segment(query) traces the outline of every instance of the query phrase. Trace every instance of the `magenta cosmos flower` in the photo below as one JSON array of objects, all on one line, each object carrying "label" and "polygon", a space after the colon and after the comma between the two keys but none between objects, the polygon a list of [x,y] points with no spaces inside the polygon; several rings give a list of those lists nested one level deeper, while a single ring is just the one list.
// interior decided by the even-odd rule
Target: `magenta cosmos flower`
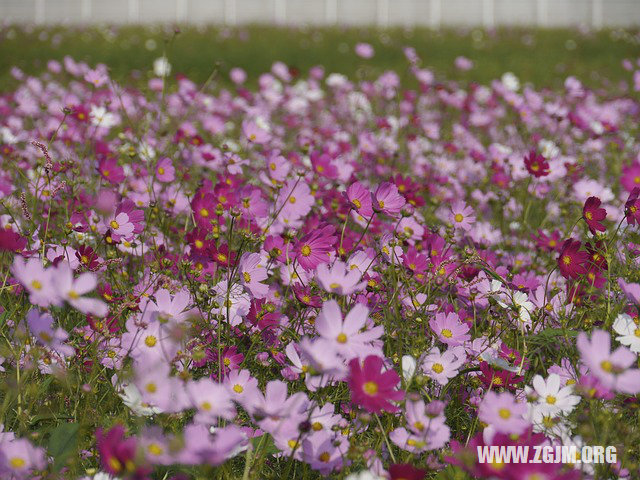
[{"label": "magenta cosmos flower", "polygon": [[314,269],[322,263],[327,263],[330,258],[329,253],[333,251],[337,238],[333,234],[336,228],[331,225],[327,225],[320,229],[313,231],[306,235],[296,244],[295,251],[297,261],[305,270],[310,271]]},{"label": "magenta cosmos flower", "polygon": [[565,241],[562,247],[560,254],[557,259],[559,269],[562,275],[566,278],[576,278],[580,275],[587,273],[587,270],[584,265],[585,265],[589,258],[589,254],[585,251],[580,251],[581,243],[580,241],[570,238]]},{"label": "magenta cosmos flower", "polygon": [[631,192],[636,188],[640,187],[640,164],[634,162],[632,165],[622,168],[622,174],[620,180],[622,185],[626,191]]},{"label": "magenta cosmos flower", "polygon": [[399,408],[390,402],[399,402],[405,396],[402,391],[396,389],[396,385],[401,381],[399,376],[394,370],[381,371],[383,367],[383,359],[377,356],[371,355],[366,357],[362,366],[359,359],[355,358],[349,362],[350,373],[348,383],[351,390],[351,398],[353,403],[372,413],[379,413],[383,411],[398,412]]},{"label": "magenta cosmos flower", "polygon": [[585,202],[583,209],[583,217],[588,226],[591,233],[595,235],[597,231],[603,232],[607,228],[600,222],[606,218],[607,214],[606,210],[600,207],[601,203],[600,199],[594,196],[590,196]]},{"label": "magenta cosmos flower", "polygon": [[631,225],[640,224],[640,187],[635,187],[631,192],[625,205],[625,216],[628,224]]},{"label": "magenta cosmos flower", "polygon": [[373,213],[371,192],[359,182],[355,182],[349,186],[346,191],[346,197],[352,206],[362,217],[369,218]]},{"label": "magenta cosmos flower", "polygon": [[538,154],[535,150],[531,150],[528,155],[524,157],[525,166],[528,172],[536,177],[541,177],[549,175],[549,165],[546,159],[542,155]]},{"label": "magenta cosmos flower", "polygon": [[508,434],[520,434],[530,425],[523,417],[527,412],[527,404],[517,402],[512,394],[508,392],[499,393],[488,391],[479,407],[478,414],[478,418],[482,421],[495,428],[497,432]]},{"label": "magenta cosmos flower", "polygon": [[405,204],[407,200],[400,194],[396,185],[389,182],[385,182],[379,185],[372,199],[373,207],[374,210],[393,216],[397,215]]}]

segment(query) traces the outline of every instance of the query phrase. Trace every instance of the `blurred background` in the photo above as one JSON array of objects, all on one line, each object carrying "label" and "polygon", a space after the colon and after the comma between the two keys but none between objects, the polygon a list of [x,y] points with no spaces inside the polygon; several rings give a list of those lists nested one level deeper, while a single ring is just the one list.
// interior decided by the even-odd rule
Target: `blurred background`
[{"label": "blurred background", "polygon": [[[247,72],[247,87],[255,86],[261,74],[268,71],[276,60],[289,65],[293,75],[305,76],[311,67],[322,64],[326,72],[339,72],[356,79],[368,78],[393,69],[409,85],[414,79],[402,50],[410,45],[436,77],[487,84],[508,71],[538,87],[558,87],[571,74],[590,86],[619,87],[623,92],[630,77],[629,60],[634,62],[640,52],[640,0],[0,0],[0,91],[19,82],[14,66],[31,75],[44,71],[49,60],[62,60],[68,56],[93,66],[104,62],[115,81],[144,85],[153,73],[152,64],[159,58],[167,58],[173,76],[182,74],[199,83],[210,79],[219,86],[230,86],[229,73],[234,66]],[[360,42],[370,43],[375,53],[372,58],[360,58],[353,47]],[[458,56],[473,62],[470,70],[455,67]]]},{"label": "blurred background", "polygon": [[640,0],[0,0],[0,18],[10,22],[58,23],[146,23],[169,22],[209,23],[233,25],[257,22],[296,25],[310,24],[317,25],[343,24],[347,25],[414,26],[483,26],[489,28],[502,25],[511,26],[518,25],[554,27],[586,25],[598,28],[605,26],[632,26],[640,23]]}]

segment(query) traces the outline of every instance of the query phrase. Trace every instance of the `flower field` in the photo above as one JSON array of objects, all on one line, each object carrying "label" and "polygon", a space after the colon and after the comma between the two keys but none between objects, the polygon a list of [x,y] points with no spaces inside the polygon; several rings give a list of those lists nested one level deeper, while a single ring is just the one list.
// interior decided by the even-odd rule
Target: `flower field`
[{"label": "flower field", "polygon": [[[302,71],[277,61],[255,79],[240,67],[230,68],[222,85],[177,74],[171,55],[158,57],[137,82],[116,82],[105,65],[71,58],[49,61],[33,75],[15,67],[0,96],[0,479],[219,479],[344,478],[351,480],[485,479],[552,480],[640,478],[640,234],[640,59],[620,61],[621,79],[596,86],[567,73],[556,87],[542,88],[507,71],[484,83],[473,80],[478,61],[462,56],[450,59],[456,80],[436,71],[409,45],[395,52],[401,67],[349,76],[318,66]],[[535,446],[616,446],[617,458],[605,464],[479,462],[477,446]],[[376,62],[377,46],[355,41],[350,48],[359,63]]]}]

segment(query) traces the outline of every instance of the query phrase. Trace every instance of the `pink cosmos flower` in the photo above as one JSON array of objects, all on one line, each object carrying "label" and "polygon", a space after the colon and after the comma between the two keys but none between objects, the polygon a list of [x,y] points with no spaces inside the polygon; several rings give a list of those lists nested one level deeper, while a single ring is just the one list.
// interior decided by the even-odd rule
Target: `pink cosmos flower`
[{"label": "pink cosmos flower", "polygon": [[322,430],[318,432],[314,432],[302,441],[302,459],[310,465],[312,469],[319,471],[324,476],[330,475],[333,471],[340,470],[343,464],[348,448],[348,443],[345,437]]},{"label": "pink cosmos flower", "polygon": [[19,256],[15,256],[11,271],[15,277],[25,288],[29,293],[29,301],[34,305],[45,307],[52,305],[61,305],[61,299],[55,284],[53,273],[55,269],[45,269],[37,258],[24,259]]},{"label": "pink cosmos flower", "polygon": [[637,362],[637,356],[627,348],[621,346],[611,353],[610,333],[597,329],[592,332],[590,341],[585,332],[580,332],[577,339],[577,346],[580,353],[582,362],[589,368],[590,372],[598,378],[605,387],[620,392],[634,395],[640,392],[640,370],[632,367]]},{"label": "pink cosmos flower", "polygon": [[383,326],[377,326],[361,333],[367,322],[369,309],[360,303],[356,304],[343,320],[339,304],[334,300],[329,300],[323,304],[322,309],[315,322],[316,331],[320,337],[327,340],[332,346],[334,350],[348,359],[365,354],[371,348],[368,344],[383,335]]},{"label": "pink cosmos flower", "polygon": [[460,229],[464,231],[469,231],[472,225],[476,220],[473,209],[469,206],[467,206],[463,200],[457,200],[451,206],[451,211],[449,217],[449,221],[456,229]]},{"label": "pink cosmos flower", "polygon": [[331,225],[325,225],[324,227],[313,231],[303,237],[296,243],[295,250],[295,257],[297,261],[304,270],[310,271],[314,269],[322,263],[327,263],[330,259],[329,254],[334,251],[337,237],[333,235],[336,229]]},{"label": "pink cosmos flower", "polygon": [[356,181],[347,188],[345,195],[352,206],[362,217],[367,218],[371,217],[373,214],[371,192],[360,183]]},{"label": "pink cosmos flower", "polygon": [[159,160],[156,166],[156,177],[159,181],[163,183],[167,183],[172,182],[175,178],[175,169],[170,159],[166,157]]},{"label": "pink cosmos flower", "polygon": [[373,57],[375,52],[374,53],[374,49],[370,44],[362,42],[355,45],[355,52],[359,57],[368,59]]},{"label": "pink cosmos flower", "polygon": [[106,303],[99,299],[86,297],[81,296],[94,290],[97,285],[96,275],[90,272],[83,273],[74,279],[72,269],[65,263],[61,263],[57,268],[55,272],[55,287],[58,293],[59,297],[75,308],[83,313],[92,315],[102,318],[108,314],[109,309]]},{"label": "pink cosmos flower", "polygon": [[372,202],[373,210],[384,213],[391,216],[395,216],[399,214],[406,202],[405,198],[400,194],[396,185],[390,182],[381,183],[376,190],[375,194],[372,194]]},{"label": "pink cosmos flower", "polygon": [[246,81],[247,75],[245,71],[243,69],[236,67],[237,68],[232,68],[230,72],[230,77],[233,82],[237,85],[241,85],[242,84]]},{"label": "pink cosmos flower", "polygon": [[454,61],[455,67],[460,70],[465,71],[469,70],[473,68],[474,62],[469,59],[463,56],[458,56]]},{"label": "pink cosmos flower", "polygon": [[31,309],[27,314],[26,318],[29,329],[36,338],[38,342],[57,352],[61,355],[68,357],[73,355],[75,351],[73,347],[65,343],[69,335],[62,327],[54,328],[54,319],[50,314],[46,313],[42,314],[36,309]]},{"label": "pink cosmos flower", "polygon": [[600,207],[601,203],[599,198],[592,196],[587,199],[583,207],[583,213],[582,211],[583,218],[587,224],[591,233],[595,235],[598,232],[604,232],[607,228],[600,222],[606,218],[607,214],[606,210]]},{"label": "pink cosmos flower", "polygon": [[40,447],[34,447],[27,439],[21,438],[12,438],[14,439],[0,441],[0,477],[13,480],[24,480],[36,478],[36,471],[45,469],[47,465],[45,450]]},{"label": "pink cosmos flower", "polygon": [[458,373],[459,368],[463,365],[466,359],[464,348],[460,347],[450,347],[442,353],[437,347],[432,347],[422,361],[422,367],[425,374],[437,382],[441,385],[446,385],[451,378],[455,377]]},{"label": "pink cosmos flower", "polygon": [[623,292],[627,298],[629,300],[635,304],[640,306],[640,284],[634,283],[628,283],[621,278],[619,278],[618,283]]},{"label": "pink cosmos flower", "polygon": [[390,402],[400,402],[404,396],[404,392],[395,388],[400,381],[399,375],[393,370],[382,371],[384,363],[381,357],[370,355],[364,359],[362,366],[359,358],[353,358],[349,363],[350,372],[348,382],[351,392],[351,399],[353,403],[372,413],[378,413],[385,411],[393,413],[398,412],[399,408]]},{"label": "pink cosmos flower", "polygon": [[260,122],[249,119],[245,119],[242,124],[242,130],[245,137],[252,143],[258,144],[262,144],[266,143],[270,140],[271,136],[269,132],[268,127],[264,122]]},{"label": "pink cosmos flower", "polygon": [[488,391],[478,409],[478,419],[490,425],[499,433],[512,434],[520,434],[529,427],[529,422],[523,418],[527,411],[527,403],[518,403],[510,392],[497,393],[493,391]]},{"label": "pink cosmos flower", "polygon": [[430,320],[429,324],[431,328],[438,337],[441,342],[451,346],[461,345],[470,340],[469,330],[469,326],[465,323],[460,322],[458,315],[454,313],[438,313]]},{"label": "pink cosmos flower", "polygon": [[240,260],[239,267],[240,280],[246,289],[250,291],[253,296],[257,298],[263,298],[268,294],[269,286],[261,282],[267,279],[268,275],[266,269],[261,265],[262,259],[261,255],[257,253],[245,253]]},{"label": "pink cosmos flower", "polygon": [[106,223],[106,228],[111,229],[111,237],[116,241],[124,240],[129,241],[133,240],[134,235],[141,233],[144,228],[143,222],[144,220],[144,214],[143,210],[136,209],[135,203],[128,199],[124,199],[117,208],[111,220]]},{"label": "pink cosmos flower", "polygon": [[203,378],[197,381],[188,383],[186,387],[187,396],[193,406],[196,410],[196,414],[194,418],[195,422],[211,425],[217,424],[219,418],[233,419],[236,412],[228,392],[222,384],[216,383],[208,378]]},{"label": "pink cosmos flower", "polygon": [[330,267],[328,263],[323,263],[317,267],[317,278],[321,285],[327,292],[334,293],[341,295],[350,295],[355,292],[361,291],[366,286],[366,282],[360,282],[361,274],[358,269],[347,270],[346,264],[340,260],[336,260]]}]

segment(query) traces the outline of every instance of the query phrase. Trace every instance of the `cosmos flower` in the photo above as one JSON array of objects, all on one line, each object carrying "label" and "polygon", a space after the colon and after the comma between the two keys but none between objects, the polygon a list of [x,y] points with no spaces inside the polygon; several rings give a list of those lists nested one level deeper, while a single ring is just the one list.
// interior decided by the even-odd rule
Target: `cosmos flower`
[{"label": "cosmos flower", "polygon": [[592,234],[596,235],[596,232],[604,232],[607,228],[600,222],[606,218],[607,214],[606,210],[600,207],[601,203],[600,199],[592,196],[587,199],[584,205],[582,215]]},{"label": "cosmos flower", "polygon": [[517,402],[512,394],[508,392],[498,393],[492,391],[488,391],[478,409],[478,419],[493,427],[497,432],[509,434],[520,434],[530,425],[523,417],[527,411],[526,403]]},{"label": "cosmos flower", "polygon": [[345,194],[349,202],[359,215],[365,218],[369,218],[373,215],[372,198],[370,191],[359,182],[353,182],[347,189]]},{"label": "cosmos flower", "polygon": [[585,266],[589,256],[587,252],[580,250],[581,242],[571,238],[564,241],[557,261],[558,267],[562,275],[566,278],[577,278],[581,275],[586,274],[587,270]]},{"label": "cosmos flower", "polygon": [[159,181],[163,183],[167,183],[172,182],[175,178],[175,169],[170,159],[166,157],[162,157],[156,165],[156,177]]},{"label": "cosmos flower", "polygon": [[400,382],[400,378],[396,372],[392,370],[381,371],[383,367],[383,359],[377,356],[370,355],[365,358],[363,363],[357,358],[352,359],[349,363],[350,372],[348,382],[351,393],[351,399],[354,404],[372,413],[378,413],[385,411],[393,413],[400,410],[390,402],[399,402],[405,396],[401,390],[396,390],[396,385]]},{"label": "cosmos flower", "polygon": [[24,259],[19,256],[15,256],[11,272],[29,293],[29,299],[32,304],[44,307],[51,305],[60,305],[62,300],[55,282],[55,269],[51,268],[45,269],[42,265],[41,261],[36,258]]},{"label": "cosmos flower", "polygon": [[450,223],[454,226],[454,228],[462,230],[466,232],[470,230],[472,225],[476,220],[473,209],[460,200],[452,203],[449,218]]},{"label": "cosmos flower", "polygon": [[617,316],[613,324],[614,331],[620,335],[615,339],[623,345],[628,346],[631,351],[640,355],[640,325],[637,324],[632,317],[623,313]]},{"label": "cosmos flower", "polygon": [[579,332],[577,340],[577,346],[580,353],[582,362],[589,368],[590,372],[600,380],[604,386],[616,391],[633,395],[640,392],[640,370],[631,367],[637,362],[637,356],[628,349],[622,346],[611,352],[610,333],[597,329],[592,332],[590,341],[585,332]]},{"label": "cosmos flower", "polygon": [[366,286],[366,282],[360,282],[361,276],[361,272],[356,269],[348,270],[346,265],[343,261],[335,260],[331,266],[327,263],[320,264],[317,268],[317,278],[320,284],[327,292],[334,293],[341,295],[350,295],[355,292],[360,291]]},{"label": "cosmos flower", "polygon": [[322,263],[327,263],[330,259],[330,253],[334,252],[337,237],[333,235],[335,231],[335,227],[331,225],[325,225],[324,227],[313,231],[304,236],[297,242],[294,250],[295,254],[295,258],[303,269],[309,271],[313,270]]},{"label": "cosmos flower", "polygon": [[535,150],[531,150],[528,155],[524,157],[525,166],[528,172],[532,175],[538,178],[541,177],[548,176],[550,172],[549,169],[549,164],[546,159],[546,158],[539,154]]},{"label": "cosmos flower", "polygon": [[395,216],[399,214],[406,202],[405,198],[399,193],[396,185],[389,182],[384,182],[378,186],[375,193],[372,196],[372,204],[373,210],[384,213],[391,216]]}]

